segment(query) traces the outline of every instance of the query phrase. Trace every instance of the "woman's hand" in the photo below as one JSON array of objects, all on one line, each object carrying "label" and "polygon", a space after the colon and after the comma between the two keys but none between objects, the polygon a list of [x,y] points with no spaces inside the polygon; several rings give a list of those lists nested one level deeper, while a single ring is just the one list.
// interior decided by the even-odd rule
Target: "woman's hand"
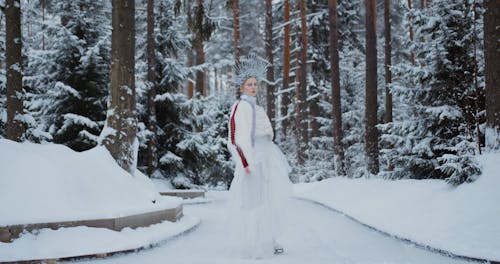
[{"label": "woman's hand", "polygon": [[251,174],[250,168],[248,166],[244,168],[246,174],[249,175]]}]

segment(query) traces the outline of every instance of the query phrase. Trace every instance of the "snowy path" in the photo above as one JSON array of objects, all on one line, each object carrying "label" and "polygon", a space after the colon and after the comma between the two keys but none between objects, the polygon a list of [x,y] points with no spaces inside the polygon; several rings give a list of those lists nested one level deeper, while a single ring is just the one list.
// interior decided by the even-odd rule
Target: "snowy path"
[{"label": "snowy path", "polygon": [[213,264],[266,263],[301,264],[305,263],[318,264],[349,263],[467,263],[460,260],[452,259],[426,251],[387,237],[351,221],[343,216],[308,202],[292,199],[289,204],[290,210],[281,244],[285,245],[285,254],[275,256],[271,258],[257,260],[236,258],[226,253],[222,243],[225,229],[224,225],[225,193],[215,193],[217,199],[212,203],[208,204],[186,205],[184,209],[185,214],[200,217],[202,221],[201,225],[193,231],[183,236],[167,242],[157,247],[136,253],[114,256],[106,259],[77,261],[81,263],[136,263]]}]

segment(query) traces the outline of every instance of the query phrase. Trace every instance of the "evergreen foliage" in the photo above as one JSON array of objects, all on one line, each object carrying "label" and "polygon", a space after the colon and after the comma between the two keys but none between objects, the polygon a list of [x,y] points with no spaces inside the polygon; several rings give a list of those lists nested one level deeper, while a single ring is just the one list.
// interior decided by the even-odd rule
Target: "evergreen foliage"
[{"label": "evergreen foliage", "polygon": [[474,75],[478,61],[474,56],[474,43],[481,43],[474,31],[475,17],[471,4],[465,1],[453,2],[440,0],[432,2],[428,10],[409,10],[416,14],[414,19],[418,29],[417,34],[423,40],[416,40],[412,46],[415,50],[417,61],[415,66],[399,65],[399,73],[402,77],[395,87],[395,93],[402,98],[407,110],[404,118],[382,127],[385,132],[383,139],[394,147],[383,151],[395,169],[386,175],[391,178],[411,178],[424,179],[429,178],[444,179],[453,184],[473,181],[481,170],[474,156],[477,152],[477,137],[478,114],[483,107],[484,100],[476,90],[483,88],[480,82],[476,89]]}]

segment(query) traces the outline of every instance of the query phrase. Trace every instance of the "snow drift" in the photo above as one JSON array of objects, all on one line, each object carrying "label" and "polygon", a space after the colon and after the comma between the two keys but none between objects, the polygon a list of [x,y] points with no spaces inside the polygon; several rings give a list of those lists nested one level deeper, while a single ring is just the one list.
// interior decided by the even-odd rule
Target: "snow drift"
[{"label": "snow drift", "polygon": [[120,168],[106,149],[99,146],[85,152],[76,152],[63,145],[49,144],[19,143],[4,139],[0,139],[0,207],[2,211],[0,215],[0,225],[8,225],[88,219],[111,218],[176,207],[181,203],[181,199],[173,197],[161,197],[150,180],[137,170],[134,177]]}]

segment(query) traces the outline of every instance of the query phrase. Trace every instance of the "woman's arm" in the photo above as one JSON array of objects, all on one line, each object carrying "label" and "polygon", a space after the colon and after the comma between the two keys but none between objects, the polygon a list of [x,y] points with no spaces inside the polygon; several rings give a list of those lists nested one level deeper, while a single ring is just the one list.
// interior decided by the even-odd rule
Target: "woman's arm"
[{"label": "woman's arm", "polygon": [[248,174],[249,172],[248,168],[253,162],[253,149],[251,137],[252,115],[252,108],[249,103],[244,101],[240,101],[235,107],[231,116],[230,122],[231,134],[231,142],[235,148],[237,152],[243,167]]}]

